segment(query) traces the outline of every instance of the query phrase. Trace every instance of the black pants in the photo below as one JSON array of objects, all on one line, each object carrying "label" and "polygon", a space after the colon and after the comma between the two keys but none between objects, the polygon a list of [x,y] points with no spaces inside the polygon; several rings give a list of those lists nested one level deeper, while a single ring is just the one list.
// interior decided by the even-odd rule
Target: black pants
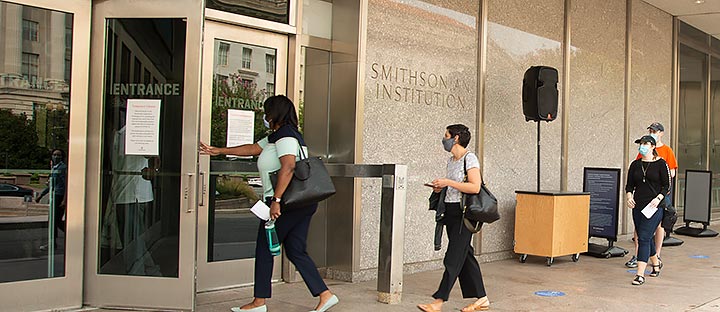
[{"label": "black pants", "polygon": [[[297,268],[312,295],[316,297],[321,293],[328,289],[318,272],[315,264],[307,253],[307,237],[311,219],[317,208],[317,203],[311,206],[284,211],[276,221],[275,226],[279,241],[284,247],[284,251],[288,258]],[[256,256],[254,270],[254,298],[271,298],[271,282],[273,267],[273,257],[270,252],[264,226],[266,221],[260,220],[256,245]]]},{"label": "black pants", "polygon": [[66,210],[66,205],[63,205],[62,203],[64,199],[64,195],[55,195],[53,201],[54,209],[53,214],[54,212],[54,238],[57,243],[58,235],[58,230],[62,230],[64,234],[66,231],[66,226],[63,220]]},{"label": "black pants", "polygon": [[477,261],[474,256],[474,250],[470,244],[472,234],[464,225],[462,221],[462,216],[460,205],[456,203],[446,203],[446,212],[444,220],[449,241],[448,247],[443,262],[445,269],[438,290],[433,294],[433,298],[448,301],[449,295],[454,285],[456,279],[458,279],[462,290],[463,298],[481,298],[486,296],[486,294],[480,269]]}]

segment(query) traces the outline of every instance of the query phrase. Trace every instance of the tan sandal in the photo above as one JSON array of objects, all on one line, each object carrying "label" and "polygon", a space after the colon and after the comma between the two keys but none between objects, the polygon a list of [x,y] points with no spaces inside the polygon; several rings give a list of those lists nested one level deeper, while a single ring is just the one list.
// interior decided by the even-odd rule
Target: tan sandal
[{"label": "tan sandal", "polygon": [[420,304],[416,307],[422,311],[427,312],[442,312],[440,311],[442,310],[436,309],[430,304]]},{"label": "tan sandal", "polygon": [[482,311],[486,311],[489,310],[489,300],[485,299],[482,303],[478,303],[477,301],[461,309],[462,312]]}]

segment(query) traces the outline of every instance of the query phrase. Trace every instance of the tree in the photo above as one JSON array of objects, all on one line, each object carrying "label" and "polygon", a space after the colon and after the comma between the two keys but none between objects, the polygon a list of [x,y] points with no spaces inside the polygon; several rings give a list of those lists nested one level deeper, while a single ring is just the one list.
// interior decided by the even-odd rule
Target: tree
[{"label": "tree", "polygon": [[38,146],[38,137],[34,120],[28,119],[25,113],[15,114],[10,109],[0,109],[0,153],[2,153],[2,158],[0,162],[7,169],[48,169],[50,161],[50,152],[46,149]]}]

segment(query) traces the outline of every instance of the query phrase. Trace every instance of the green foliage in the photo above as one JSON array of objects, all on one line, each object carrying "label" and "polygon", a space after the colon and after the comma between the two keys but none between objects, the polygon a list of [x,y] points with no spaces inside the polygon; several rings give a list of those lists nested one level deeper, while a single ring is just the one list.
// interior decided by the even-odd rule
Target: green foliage
[{"label": "green foliage", "polygon": [[[50,162],[50,154],[49,149],[38,145],[38,136],[35,121],[29,119],[25,113],[15,114],[10,109],[0,109],[0,167],[11,169],[48,169]],[[61,139],[66,151],[67,143],[67,135]]]},{"label": "green foliage", "polygon": [[237,198],[243,196],[249,199],[253,203],[259,199],[258,196],[250,185],[240,177],[218,177],[216,186],[216,190],[219,194],[216,199],[228,199]]}]

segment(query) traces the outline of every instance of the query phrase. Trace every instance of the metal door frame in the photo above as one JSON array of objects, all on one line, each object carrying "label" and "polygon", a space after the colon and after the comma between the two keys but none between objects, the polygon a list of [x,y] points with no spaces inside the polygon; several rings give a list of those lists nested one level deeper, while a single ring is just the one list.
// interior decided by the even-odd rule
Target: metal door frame
[{"label": "metal door frame", "polygon": [[[214,63],[214,45],[216,39],[276,49],[275,94],[287,93],[288,43],[288,36],[280,34],[213,21],[206,21],[205,25],[202,70],[202,87],[200,141],[210,142],[210,124],[212,109],[212,87]],[[197,262],[198,278],[198,292],[207,291],[252,284],[254,273],[254,258],[213,262],[207,262],[208,240],[208,230],[209,214],[207,205],[198,206]],[[203,198],[200,203],[208,203],[209,197],[208,190],[210,166],[209,156],[201,156],[200,161],[201,182],[199,192]],[[279,279],[282,268],[280,257],[276,257],[273,274],[273,279]]]},{"label": "metal door frame", "polygon": [[[197,143],[200,91],[200,58],[202,51],[203,1],[181,0],[129,1],[121,0],[107,0],[93,3],[90,64],[90,89],[88,123],[87,218],[92,221],[85,225],[85,262],[84,301],[89,306],[193,310],[195,305],[196,213],[197,198],[195,191],[197,184]],[[102,109],[105,75],[105,51],[106,21],[110,18],[183,18],[187,21],[186,38],[183,110],[181,170],[181,194],[179,241],[179,270],[177,278],[128,276],[98,274],[98,232],[100,216],[101,167]]]},{"label": "metal door frame", "polygon": [[0,283],[0,299],[3,311],[20,311],[76,308],[82,306],[83,252],[84,205],[86,198],[85,186],[86,158],[86,120],[88,107],[87,102],[90,32],[91,0],[67,0],[63,1],[47,0],[4,0],[2,1],[73,14],[72,62],[70,90],[70,108],[68,167],[68,188],[75,191],[68,193],[66,215],[70,216],[66,221],[65,273],[63,277]]}]

